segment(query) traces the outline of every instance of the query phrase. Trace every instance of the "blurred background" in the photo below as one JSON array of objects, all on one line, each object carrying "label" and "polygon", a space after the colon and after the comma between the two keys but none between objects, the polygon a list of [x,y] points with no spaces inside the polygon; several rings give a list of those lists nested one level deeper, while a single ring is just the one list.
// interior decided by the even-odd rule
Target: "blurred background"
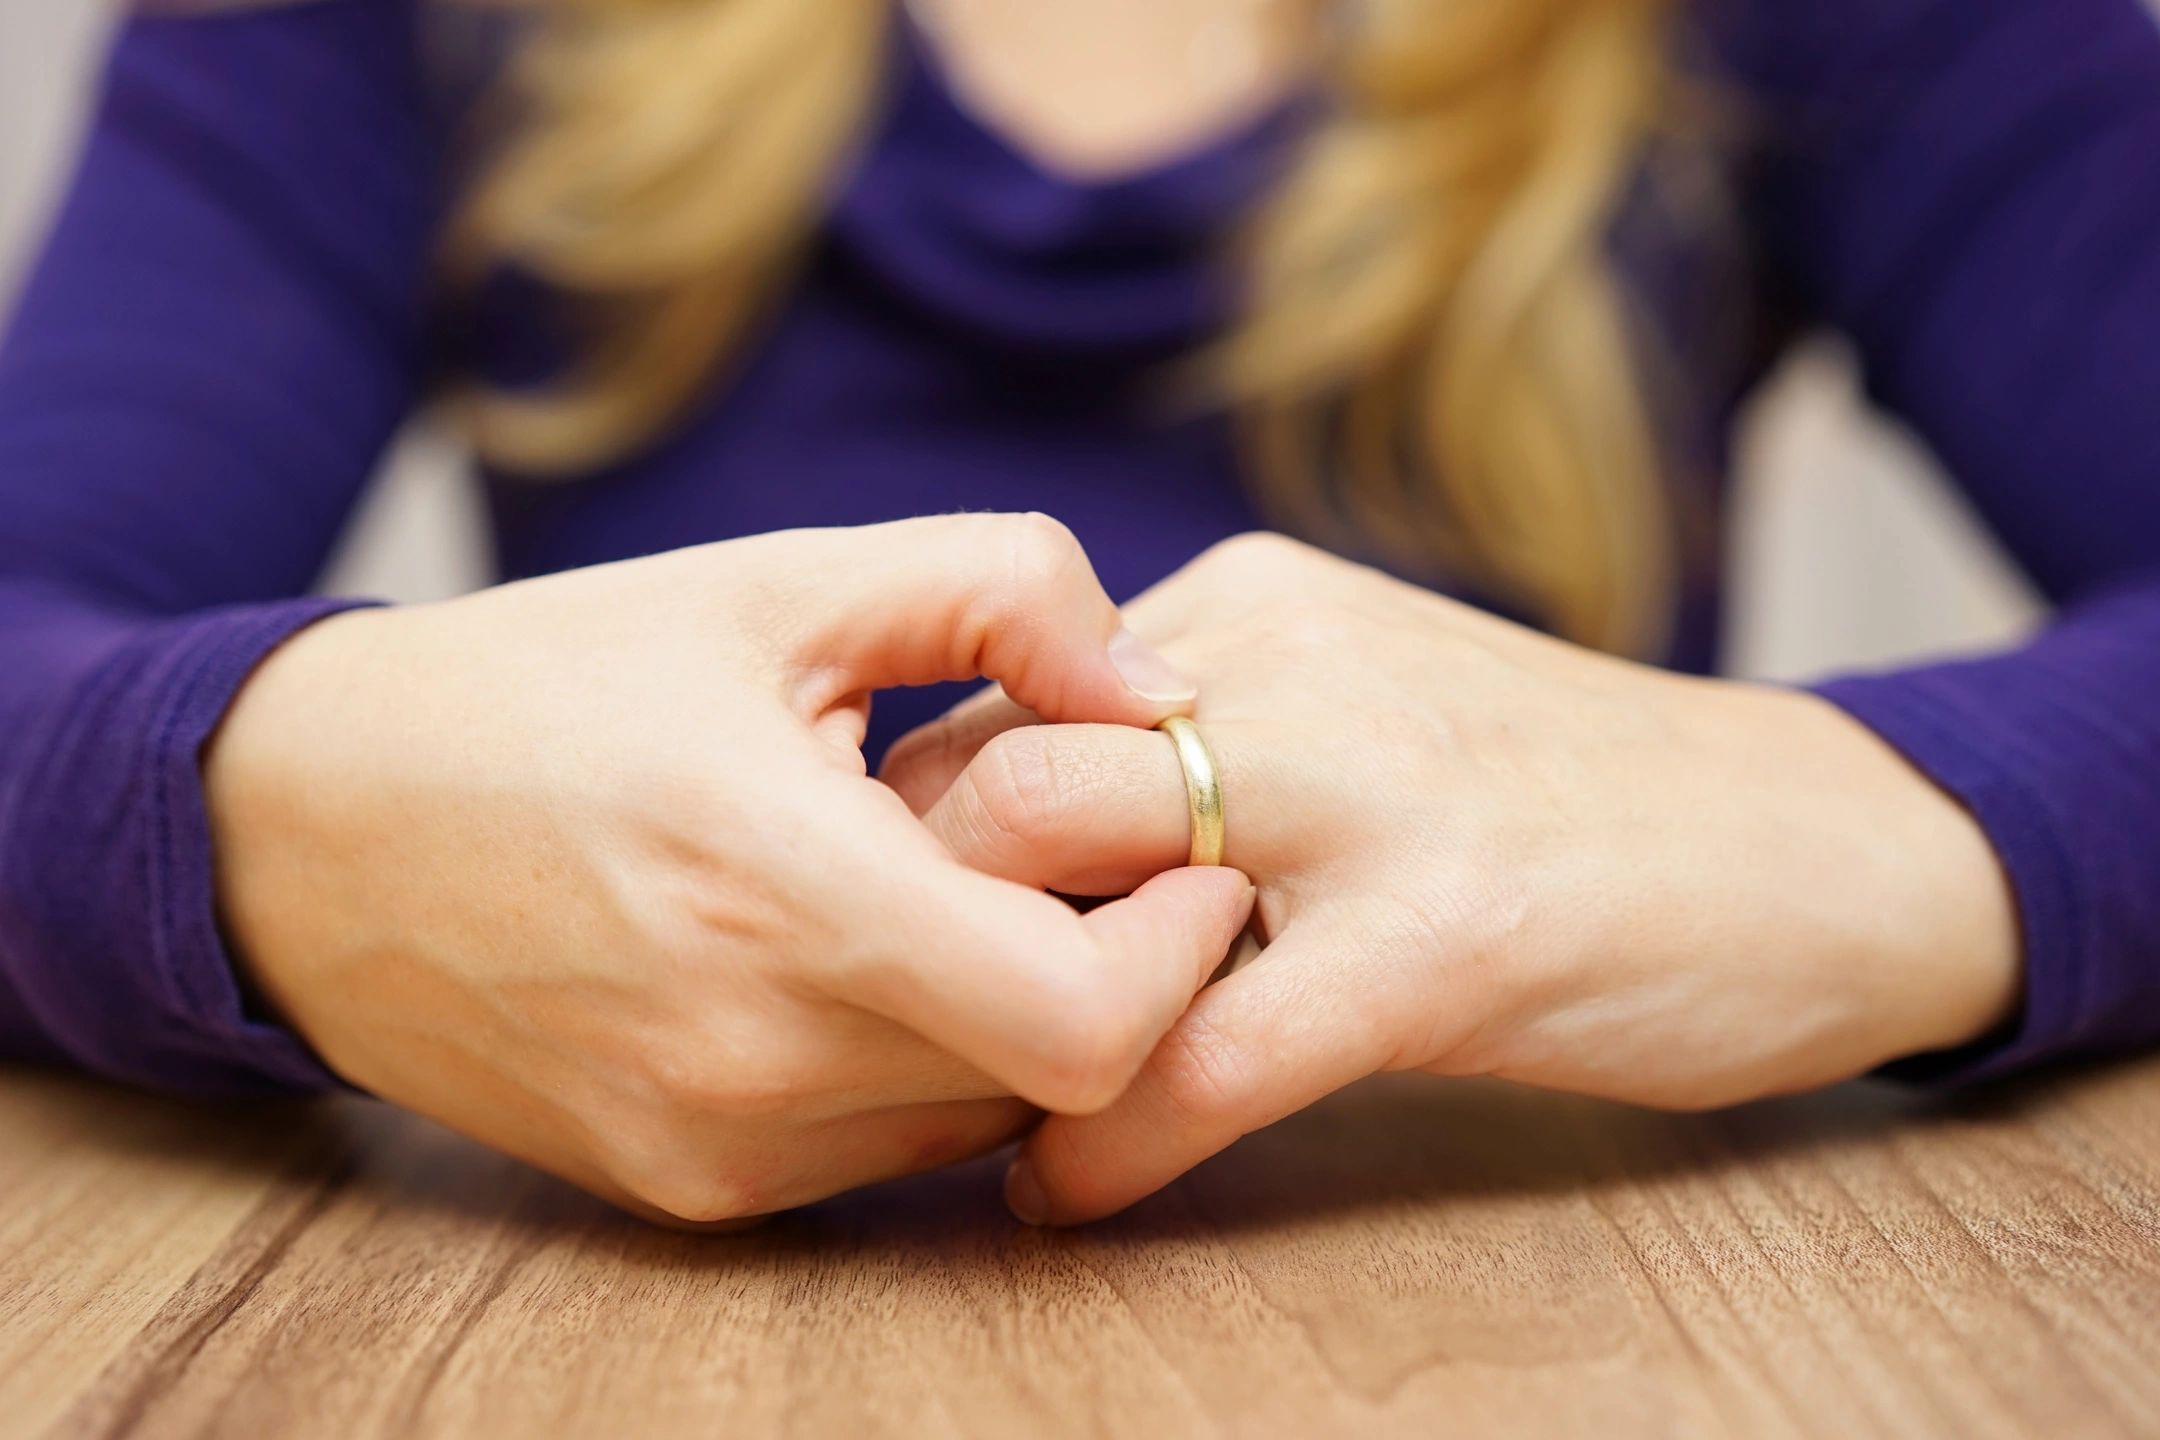
[{"label": "blurred background", "polygon": [[[1981,644],[2015,634],[2034,618],[2034,599],[1924,455],[1899,431],[1868,413],[1856,393],[1850,362],[1839,347],[1827,341],[1806,346],[1768,388],[1746,419],[1734,547],[1733,621],[1726,667],[1736,673],[1784,678]],[[6,312],[69,168],[101,45],[115,8],[90,0],[0,0],[0,313]],[[323,585],[328,590],[415,600],[449,595],[485,583],[477,501],[456,448],[419,427],[392,453]]]}]

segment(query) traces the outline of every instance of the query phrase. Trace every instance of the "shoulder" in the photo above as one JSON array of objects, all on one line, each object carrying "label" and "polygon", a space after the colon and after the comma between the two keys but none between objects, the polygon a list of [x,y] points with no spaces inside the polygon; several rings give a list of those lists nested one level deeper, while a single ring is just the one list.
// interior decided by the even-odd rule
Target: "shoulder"
[{"label": "shoulder", "polygon": [[418,0],[243,0],[238,4],[197,0],[165,0],[139,7],[120,23],[107,55],[99,128],[167,129],[177,137],[245,137],[251,148],[275,148],[280,134],[302,143],[334,128],[401,142],[425,112],[427,94],[421,62]]},{"label": "shoulder", "polygon": [[1795,107],[1912,98],[1911,87],[1953,77],[1981,103],[1995,89],[2024,90],[2097,65],[2114,69],[2160,65],[2160,11],[2151,0],[1809,0],[1693,0],[1684,9],[1684,30],[1729,82],[1775,107]]},{"label": "shoulder", "polygon": [[76,205],[96,209],[102,198],[133,196],[120,210],[133,215],[154,204],[167,222],[193,216],[202,231],[225,237],[235,262],[244,253],[312,271],[321,283],[401,295],[413,286],[439,218],[444,129],[425,61],[422,0],[157,0],[134,9],[113,35],[76,187]]}]

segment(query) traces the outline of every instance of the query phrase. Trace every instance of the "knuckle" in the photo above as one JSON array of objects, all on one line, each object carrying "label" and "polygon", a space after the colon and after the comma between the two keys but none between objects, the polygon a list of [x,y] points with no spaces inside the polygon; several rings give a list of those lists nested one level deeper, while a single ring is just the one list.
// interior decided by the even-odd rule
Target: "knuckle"
[{"label": "knuckle", "polygon": [[1065,524],[1040,511],[1003,517],[1001,524],[1002,540],[1010,574],[1019,586],[1028,586],[1062,576],[1085,556],[1077,536]]},{"label": "knuckle", "polygon": [[1168,1034],[1154,1056],[1155,1077],[1162,1100],[1176,1122],[1194,1125],[1212,1124],[1225,1116],[1239,1114],[1251,1089],[1250,1071],[1240,1058],[1238,1047],[1215,1027],[1196,1015],[1189,1017]]},{"label": "knuckle", "polygon": [[756,1186],[747,1179],[718,1169],[704,1170],[682,1166],[662,1173],[646,1175],[626,1187],[634,1198],[677,1221],[694,1225],[705,1225],[746,1218],[759,1213],[762,1203]]},{"label": "knuckle", "polygon": [[768,1119],[800,1107],[809,1088],[796,1068],[770,1056],[753,1057],[728,1048],[701,1046],[687,1047],[655,1046],[641,1061],[647,1093],[661,1116],[677,1122]]},{"label": "knuckle", "polygon": [[690,1123],[680,1114],[629,1113],[617,1115],[597,1131],[600,1147],[596,1158],[602,1172],[617,1189],[638,1204],[685,1224],[707,1224],[744,1218],[764,1209],[766,1190],[755,1177],[727,1161],[724,1139],[709,1126]]},{"label": "knuckle", "polygon": [[971,771],[986,838],[1027,845],[1051,831],[1069,804],[1069,779],[1049,738],[1039,727],[1023,727],[999,734],[983,747]]},{"label": "knuckle", "polygon": [[1302,559],[1308,548],[1298,542],[1273,531],[1247,531],[1217,542],[1202,553],[1195,562],[1196,566],[1227,579],[1259,573],[1276,574],[1288,569]]},{"label": "knuckle", "polygon": [[1050,1070],[1050,1086],[1058,1113],[1085,1115],[1105,1110],[1125,1092],[1145,1062],[1154,1038],[1143,1014],[1123,997],[1084,992],[1060,996],[1042,1012],[1047,1022],[1041,1033],[1041,1045]]},{"label": "knuckle", "polygon": [[921,778],[935,773],[939,768],[952,762],[960,738],[950,715],[940,717],[905,734],[888,748],[879,768],[879,776],[886,784],[905,793]]},{"label": "knuckle", "polygon": [[1026,639],[1046,634],[1045,615],[1079,589],[1096,588],[1092,568],[1078,540],[1066,526],[1046,514],[1029,514],[982,517],[979,580],[955,621],[948,669],[955,675],[980,675],[1002,635],[1007,651],[999,678],[1014,697],[1032,708],[1057,707],[1061,682],[1055,666],[1046,675]]},{"label": "knuckle", "polygon": [[773,1118],[789,1114],[801,1105],[806,1089],[795,1076],[784,1070],[754,1070],[707,1088],[703,1095],[703,1114],[719,1118],[752,1120]]}]

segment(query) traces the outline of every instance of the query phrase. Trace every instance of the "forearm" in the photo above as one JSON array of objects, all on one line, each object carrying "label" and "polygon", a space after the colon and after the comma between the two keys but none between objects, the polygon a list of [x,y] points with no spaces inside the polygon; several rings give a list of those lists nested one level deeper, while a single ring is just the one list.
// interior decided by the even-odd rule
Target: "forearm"
[{"label": "forearm", "polygon": [[421,105],[412,4],[335,1],[129,21],[115,46],[76,175],[0,346],[0,1047],[159,1086],[203,1090],[321,1082],[321,1073],[292,1041],[246,1017],[213,915],[198,754],[246,676],[283,638],[336,605],[302,598],[421,382],[439,183],[437,137]]}]

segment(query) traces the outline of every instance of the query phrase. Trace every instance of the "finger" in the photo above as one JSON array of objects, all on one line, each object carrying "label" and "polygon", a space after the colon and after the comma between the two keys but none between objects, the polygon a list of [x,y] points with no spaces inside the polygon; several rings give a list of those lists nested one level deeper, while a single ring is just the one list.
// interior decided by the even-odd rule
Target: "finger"
[{"label": "finger", "polygon": [[768,1216],[762,1214],[703,1220],[681,1217],[638,1198],[594,1172],[567,1168],[557,1168],[555,1174],[612,1205],[657,1227],[694,1234],[727,1234],[755,1229],[762,1225]]},{"label": "finger", "polygon": [[1021,1100],[1007,1098],[911,1104],[836,1118],[785,1138],[784,1151],[771,1159],[776,1170],[743,1199],[759,1215],[801,1206],[851,1189],[953,1165],[1008,1144],[1036,1122],[1041,1112]]},{"label": "finger", "polygon": [[1164,734],[1119,726],[1034,724],[993,733],[923,817],[923,823],[965,866],[1021,884],[1076,895],[1123,894],[1150,876],[1187,862],[1191,821],[1182,772],[1173,743]]},{"label": "finger", "polygon": [[811,727],[814,734],[834,751],[837,758],[854,773],[862,774],[867,766],[861,749],[867,734],[871,710],[871,696],[859,691],[836,699],[824,712],[813,717]]},{"label": "finger", "polygon": [[997,686],[979,691],[943,715],[901,736],[887,751],[879,771],[879,779],[902,797],[914,815],[925,814],[978,752],[993,736],[1021,726],[1041,723],[1041,717],[1011,701]]},{"label": "finger", "polygon": [[839,973],[842,997],[898,1021],[988,1074],[1011,1091],[1047,1110],[1080,1113],[1100,1109],[1115,1099],[1229,949],[1250,913],[1253,889],[1243,874],[1222,868],[1182,869],[1157,877],[1130,896],[1081,915],[1050,897],[946,863],[942,874],[924,875],[909,904],[874,907],[888,918],[857,961]]},{"label": "finger", "polygon": [[807,1118],[828,1119],[898,1104],[1010,1098],[1011,1090],[977,1067],[888,1016],[854,1005],[835,1006],[822,1023],[810,1063],[822,1078],[822,1112]]},{"label": "finger", "polygon": [[1386,1065],[1393,1051],[1380,1024],[1346,1003],[1327,955],[1301,949],[1294,930],[1251,965],[1204,991],[1163,1040],[1126,1092],[1110,1108],[1089,1117],[1052,1116],[1026,1145],[1007,1178],[1007,1198],[1016,1215],[1029,1223],[1070,1224],[1099,1218],[1140,1200],[1223,1147]]},{"label": "finger", "polygon": [[515,1158],[568,1183],[613,1206],[659,1227],[695,1233],[716,1234],[752,1229],[761,1223],[761,1217],[748,1215],[723,1218],[694,1218],[677,1214],[631,1192],[580,1153],[547,1145],[504,1146],[494,1139],[484,1142],[505,1149]]},{"label": "finger", "polygon": [[912,520],[855,529],[809,530],[764,537],[772,566],[766,581],[789,617],[790,659],[815,688],[805,700],[819,710],[831,695],[984,676],[999,682],[1015,702],[1053,719],[1148,725],[1188,708],[1197,694],[1193,683],[1127,630],[1078,542],[1064,526],[1043,515],[964,515]]}]

